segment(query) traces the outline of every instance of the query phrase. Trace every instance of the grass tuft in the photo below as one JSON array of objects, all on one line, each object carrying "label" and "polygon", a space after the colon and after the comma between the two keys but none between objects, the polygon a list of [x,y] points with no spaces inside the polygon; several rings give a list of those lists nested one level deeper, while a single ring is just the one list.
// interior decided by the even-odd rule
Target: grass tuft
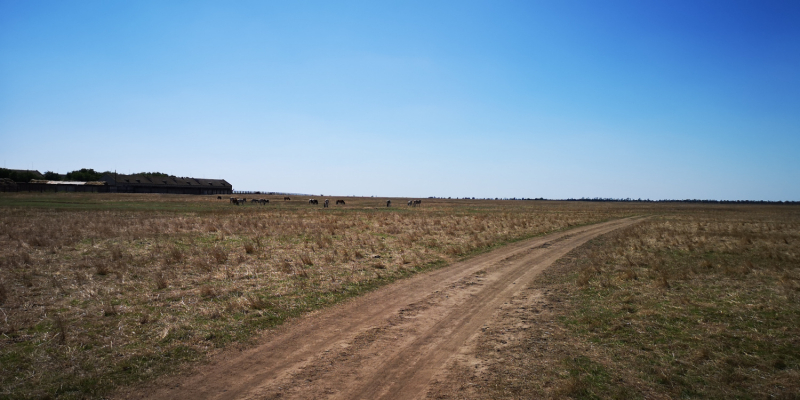
[{"label": "grass tuft", "polygon": [[160,290],[167,288],[169,284],[166,274],[162,271],[157,271],[154,275],[154,281],[157,289]]},{"label": "grass tuft", "polygon": [[248,254],[252,254],[254,253],[256,248],[253,243],[252,243],[249,242],[244,244],[244,248],[246,253]]}]

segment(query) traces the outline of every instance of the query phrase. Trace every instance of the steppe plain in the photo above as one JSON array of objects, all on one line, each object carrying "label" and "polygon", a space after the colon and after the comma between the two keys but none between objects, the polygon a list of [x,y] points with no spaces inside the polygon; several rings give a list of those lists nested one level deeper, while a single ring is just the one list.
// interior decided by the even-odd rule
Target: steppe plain
[{"label": "steppe plain", "polygon": [[[213,196],[3,193],[0,202],[0,398],[168,397],[186,390],[188,381],[207,398],[367,398],[409,396],[436,398],[798,398],[800,386],[800,206],[789,205],[517,201],[422,199],[421,207],[408,207],[405,199],[394,199],[389,209],[382,198],[331,197],[331,208],[309,205],[306,198],[256,195],[270,204],[234,206]],[[226,385],[223,374],[292,332],[323,332],[316,323],[336,315],[356,328],[352,337],[329,337],[335,347],[324,346],[265,382],[254,378],[239,392],[212,392]],[[421,378],[407,365],[441,366]],[[355,321],[353,315],[381,304],[386,309]],[[366,372],[377,371],[363,386],[353,386]],[[461,342],[442,341],[451,335]]]}]

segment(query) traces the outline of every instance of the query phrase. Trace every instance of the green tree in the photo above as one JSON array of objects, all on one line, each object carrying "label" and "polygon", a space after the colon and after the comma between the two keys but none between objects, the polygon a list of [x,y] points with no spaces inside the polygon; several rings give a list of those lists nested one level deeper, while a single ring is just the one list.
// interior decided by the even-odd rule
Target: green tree
[{"label": "green tree", "polygon": [[84,168],[79,170],[73,171],[66,174],[67,181],[96,181],[100,179],[104,174],[109,172],[99,172],[89,169]]},{"label": "green tree", "polygon": [[45,179],[53,181],[59,181],[61,180],[61,176],[57,173],[52,171],[46,171],[44,174]]},{"label": "green tree", "polygon": [[149,177],[168,177],[172,175],[170,175],[165,173],[157,172],[142,172],[133,175],[139,175]]},{"label": "green tree", "polygon": [[32,172],[26,171],[15,171],[3,168],[0,168],[0,178],[7,178],[19,183],[24,183],[29,182],[33,179],[39,179],[41,178]]}]

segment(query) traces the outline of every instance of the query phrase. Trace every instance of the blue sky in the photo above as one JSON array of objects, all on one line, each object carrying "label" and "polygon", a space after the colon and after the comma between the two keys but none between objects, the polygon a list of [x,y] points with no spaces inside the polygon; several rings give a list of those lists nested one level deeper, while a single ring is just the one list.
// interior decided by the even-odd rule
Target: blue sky
[{"label": "blue sky", "polygon": [[0,154],[6,167],[66,172],[84,167],[121,172],[160,171],[185,176],[227,179],[238,190],[262,190],[340,195],[491,197],[599,197],[800,200],[800,1],[422,1],[418,2],[244,1],[0,1]]}]

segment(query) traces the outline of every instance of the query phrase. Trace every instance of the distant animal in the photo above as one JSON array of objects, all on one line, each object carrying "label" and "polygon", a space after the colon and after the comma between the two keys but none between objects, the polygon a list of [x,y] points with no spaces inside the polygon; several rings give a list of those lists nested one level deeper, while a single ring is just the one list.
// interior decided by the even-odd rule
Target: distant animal
[{"label": "distant animal", "polygon": [[286,196],[288,197],[284,197],[284,199],[282,200],[287,201],[291,200],[290,197]]},{"label": "distant animal", "polygon": [[412,206],[414,205],[414,201],[410,200],[407,203],[408,206]]},{"label": "distant animal", "polygon": [[328,208],[329,206],[329,199],[325,199],[324,202],[323,206],[324,208]]},{"label": "distant animal", "polygon": [[342,204],[340,205],[345,205],[345,201],[343,200],[338,200],[336,201],[336,205]]},{"label": "distant animal", "polygon": [[413,206],[415,207],[419,205],[421,205],[421,200],[414,200],[413,202]]},{"label": "distant animal", "polygon": [[317,205],[318,204],[318,200],[316,199],[309,199],[309,204]]},{"label": "distant animal", "polygon": [[256,203],[260,201],[256,199],[251,199],[251,203]]},{"label": "distant animal", "polygon": [[230,203],[232,204],[236,203],[236,198],[232,197],[230,197]]},{"label": "distant animal", "polygon": [[218,196],[217,199],[220,200],[222,199],[222,196]]},{"label": "distant animal", "polygon": [[391,200],[387,200],[386,206],[389,207],[391,207]]},{"label": "distant animal", "polygon": [[267,199],[260,199],[258,200],[259,204],[264,205],[268,204],[269,202],[269,200]]}]

